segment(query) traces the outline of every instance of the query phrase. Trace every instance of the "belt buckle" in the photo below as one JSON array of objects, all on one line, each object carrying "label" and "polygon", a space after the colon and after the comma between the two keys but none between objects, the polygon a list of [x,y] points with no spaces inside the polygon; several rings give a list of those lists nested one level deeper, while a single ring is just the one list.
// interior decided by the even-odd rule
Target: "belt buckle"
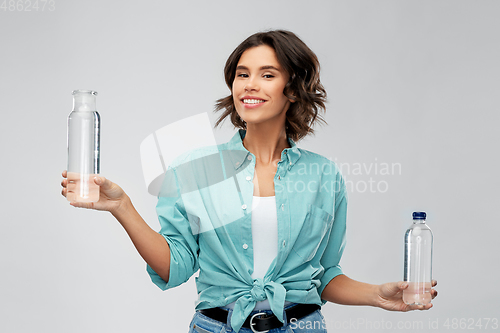
[{"label": "belt buckle", "polygon": [[252,332],[257,333],[264,333],[269,332],[269,330],[263,331],[258,331],[253,328],[253,326],[257,324],[253,323],[253,319],[257,316],[262,315],[266,315],[266,313],[264,312],[260,312],[253,315],[250,320],[250,327],[252,331]]}]

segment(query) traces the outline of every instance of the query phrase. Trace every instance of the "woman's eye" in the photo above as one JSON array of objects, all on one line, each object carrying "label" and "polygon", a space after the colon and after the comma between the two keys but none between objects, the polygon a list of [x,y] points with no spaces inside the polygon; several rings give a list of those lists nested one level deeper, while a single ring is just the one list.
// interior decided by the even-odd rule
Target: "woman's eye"
[{"label": "woman's eye", "polygon": [[236,75],[239,77],[247,77],[249,76],[245,73],[241,73]]},{"label": "woman's eye", "polygon": [[267,78],[272,78],[275,76],[270,74],[265,74],[264,77]]}]

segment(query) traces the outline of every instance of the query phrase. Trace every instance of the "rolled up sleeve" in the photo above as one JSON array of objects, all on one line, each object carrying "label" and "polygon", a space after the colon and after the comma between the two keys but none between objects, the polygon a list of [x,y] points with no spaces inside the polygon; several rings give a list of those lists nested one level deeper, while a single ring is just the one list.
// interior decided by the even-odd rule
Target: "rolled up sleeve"
[{"label": "rolled up sleeve", "polygon": [[[321,283],[320,287],[317,289],[320,296],[326,286],[332,279],[341,274],[344,274],[339,263],[343,253],[345,244],[347,209],[347,196],[345,187],[344,185],[342,190],[339,194],[335,201],[334,219],[332,227],[329,235],[328,242],[320,262],[324,269],[324,273],[320,279]],[[326,300],[322,300],[322,304],[326,304]]]},{"label": "rolled up sleeve", "polygon": [[164,280],[147,264],[147,270],[153,283],[163,290],[175,287],[185,282],[199,269],[198,260],[198,235],[193,235],[193,233],[183,203],[176,171],[172,167],[166,172],[156,209],[161,228],[159,233],[165,238],[169,245],[170,249],[170,265],[169,278],[168,283]]}]

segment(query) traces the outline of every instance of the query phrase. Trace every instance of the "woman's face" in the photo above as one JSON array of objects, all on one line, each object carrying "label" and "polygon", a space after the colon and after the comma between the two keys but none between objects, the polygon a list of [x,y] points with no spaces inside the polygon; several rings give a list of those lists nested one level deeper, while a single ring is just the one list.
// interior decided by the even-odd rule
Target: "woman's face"
[{"label": "woman's face", "polygon": [[247,123],[247,127],[251,124],[256,124],[266,122],[275,122],[284,126],[287,111],[291,102],[283,93],[285,86],[289,79],[289,75],[281,67],[275,53],[274,49],[266,45],[249,48],[243,53],[237,65],[235,78],[232,87],[232,94],[237,113]]}]

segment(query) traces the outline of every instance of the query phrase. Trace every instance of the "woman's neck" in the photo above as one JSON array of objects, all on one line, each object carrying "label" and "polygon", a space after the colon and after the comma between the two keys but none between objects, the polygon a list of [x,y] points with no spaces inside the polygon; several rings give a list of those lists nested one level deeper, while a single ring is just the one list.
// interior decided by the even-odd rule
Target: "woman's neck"
[{"label": "woman's neck", "polygon": [[285,127],[278,127],[266,128],[266,126],[257,126],[254,124],[248,124],[245,136],[243,140],[243,144],[246,149],[255,155],[258,161],[262,164],[267,165],[276,164],[281,158],[281,152],[286,148],[290,148],[286,135]]}]

